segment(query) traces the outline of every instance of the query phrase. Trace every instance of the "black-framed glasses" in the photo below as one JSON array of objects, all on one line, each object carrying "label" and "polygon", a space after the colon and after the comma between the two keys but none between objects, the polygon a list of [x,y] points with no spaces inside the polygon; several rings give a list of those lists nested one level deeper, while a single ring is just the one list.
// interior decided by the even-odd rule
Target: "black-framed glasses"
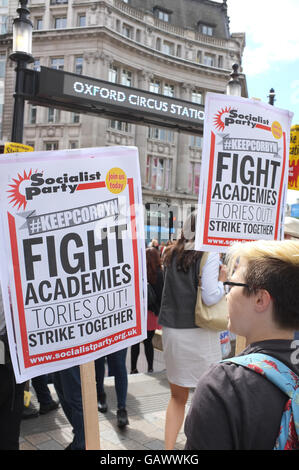
[{"label": "black-framed glasses", "polygon": [[223,283],[225,290],[226,293],[229,293],[232,287],[237,286],[250,288],[248,284],[235,282],[229,281],[228,281],[223,282]]}]

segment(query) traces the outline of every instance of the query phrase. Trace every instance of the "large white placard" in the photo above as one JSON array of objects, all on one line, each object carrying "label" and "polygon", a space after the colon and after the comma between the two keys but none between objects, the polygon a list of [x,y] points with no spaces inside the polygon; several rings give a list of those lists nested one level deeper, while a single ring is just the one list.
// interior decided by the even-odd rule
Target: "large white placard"
[{"label": "large white placard", "polygon": [[292,113],[258,101],[213,93],[207,93],[205,107],[206,117],[204,127],[204,137],[195,246],[197,250],[225,252],[230,245],[237,241],[245,242],[260,239],[276,240],[282,237],[285,201],[288,182],[288,153]]},{"label": "large white placard", "polygon": [[144,231],[138,151],[135,147],[108,147],[50,152],[37,152],[0,156],[1,247],[2,259],[0,267],[1,283],[10,348],[16,379],[20,382],[36,376],[87,362],[142,341],[146,336],[146,281]]}]

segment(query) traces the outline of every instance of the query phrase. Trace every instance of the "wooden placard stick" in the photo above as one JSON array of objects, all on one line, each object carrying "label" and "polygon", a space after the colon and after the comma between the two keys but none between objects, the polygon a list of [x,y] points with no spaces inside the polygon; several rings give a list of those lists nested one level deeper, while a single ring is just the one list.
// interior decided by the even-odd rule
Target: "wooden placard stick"
[{"label": "wooden placard stick", "polygon": [[245,349],[246,345],[246,338],[241,336],[237,336],[236,339],[235,355],[237,356],[239,354]]},{"label": "wooden placard stick", "polygon": [[88,363],[80,365],[80,372],[81,384],[82,398],[84,421],[85,442],[86,450],[100,450],[100,437],[98,413],[96,384],[95,377],[95,369],[94,360]]}]

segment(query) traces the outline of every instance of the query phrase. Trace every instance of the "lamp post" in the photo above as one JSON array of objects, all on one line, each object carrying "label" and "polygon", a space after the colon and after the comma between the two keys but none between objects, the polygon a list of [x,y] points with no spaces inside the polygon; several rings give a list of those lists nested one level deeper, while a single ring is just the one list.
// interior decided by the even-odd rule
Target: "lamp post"
[{"label": "lamp post", "polygon": [[239,75],[240,75],[238,71],[239,65],[236,63],[232,65],[233,72],[230,75],[231,78],[227,84],[226,93],[227,95],[236,96],[241,96],[242,87],[241,83],[239,79]]},{"label": "lamp post", "polygon": [[34,61],[32,54],[32,33],[33,25],[28,17],[30,13],[27,7],[28,0],[19,0],[20,6],[17,10],[19,17],[15,18],[13,22],[13,49],[10,55],[10,59],[16,62],[16,76],[14,100],[14,104],[12,130],[11,139],[13,142],[22,143],[24,122],[24,104],[25,106],[24,92],[25,72],[27,64]]},{"label": "lamp post", "polygon": [[[239,66],[236,62],[232,66],[233,71],[231,72],[230,77],[231,77],[227,84],[226,90],[226,94],[232,96],[241,97],[242,86],[241,85],[239,78],[239,74],[238,70]],[[237,335],[236,337],[235,354],[239,354],[245,347],[246,345],[246,341],[245,337]]]},{"label": "lamp post", "polygon": [[269,97],[269,103],[270,105],[274,105],[275,99],[275,91],[272,87],[269,92],[268,99]]}]

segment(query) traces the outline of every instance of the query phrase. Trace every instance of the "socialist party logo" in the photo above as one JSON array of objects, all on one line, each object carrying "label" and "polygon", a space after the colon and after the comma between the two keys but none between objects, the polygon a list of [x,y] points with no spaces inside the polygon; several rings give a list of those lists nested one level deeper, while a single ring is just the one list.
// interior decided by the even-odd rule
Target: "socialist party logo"
[{"label": "socialist party logo", "polygon": [[264,117],[259,115],[254,115],[250,113],[242,113],[237,109],[233,109],[227,106],[216,113],[213,120],[216,129],[223,132],[227,128],[232,125],[236,125],[246,127],[248,127],[252,129],[257,128],[264,128],[270,125],[268,119],[264,119]]},{"label": "socialist party logo", "polygon": [[43,194],[52,194],[65,193],[72,194],[79,189],[89,189],[91,184],[95,185],[91,187],[98,187],[99,181],[101,177],[101,173],[98,171],[94,173],[90,173],[86,171],[70,175],[66,172],[57,177],[49,176],[45,178],[44,173],[37,170],[34,173],[31,168],[29,171],[24,170],[23,173],[18,173],[17,177],[12,179],[13,182],[9,185],[8,195],[9,203],[18,210],[22,209],[25,210],[28,202]]}]

